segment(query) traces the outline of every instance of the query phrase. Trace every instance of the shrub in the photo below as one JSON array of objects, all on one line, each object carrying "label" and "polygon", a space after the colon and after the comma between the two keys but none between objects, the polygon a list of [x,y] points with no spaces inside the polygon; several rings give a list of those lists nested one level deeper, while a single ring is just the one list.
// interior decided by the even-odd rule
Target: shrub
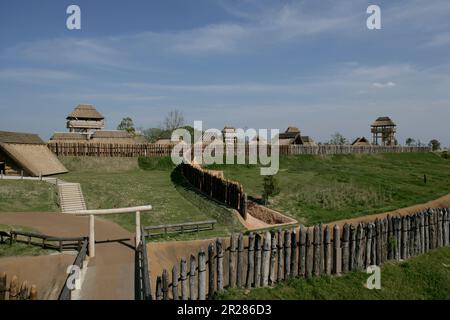
[{"label": "shrub", "polygon": [[172,161],[171,157],[140,157],[138,158],[138,162],[139,168],[140,168],[144,170],[170,170],[174,168],[175,166]]}]

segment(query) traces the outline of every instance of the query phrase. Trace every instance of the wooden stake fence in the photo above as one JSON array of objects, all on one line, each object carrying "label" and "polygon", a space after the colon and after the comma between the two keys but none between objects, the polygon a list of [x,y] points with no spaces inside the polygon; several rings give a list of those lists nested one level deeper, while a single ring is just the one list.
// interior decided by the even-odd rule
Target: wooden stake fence
[{"label": "wooden stake fence", "polygon": [[5,272],[4,274],[0,274],[0,300],[37,300],[37,289],[35,285],[29,285],[27,281],[23,281],[21,285],[17,276],[12,276],[8,283],[8,278]]},{"label": "wooden stake fence", "polygon": [[[168,268],[172,272],[171,283],[166,269],[157,279],[156,299],[204,300],[213,298],[215,294],[229,287],[244,287],[248,288],[265,287],[295,277],[316,277],[322,275],[336,275],[353,271],[359,271],[371,265],[382,265],[387,261],[411,258],[436,248],[450,245],[450,208],[427,210],[406,216],[399,217],[387,216],[386,218],[356,225],[344,224],[342,232],[338,225],[328,226],[317,225],[307,228],[301,225],[298,229],[257,233],[251,233],[246,237],[242,234],[233,234],[230,239],[229,246],[225,248],[223,239],[219,239],[208,246],[207,256],[203,248],[196,256],[191,255],[189,272],[187,272],[186,259],[182,257],[179,265]],[[177,289],[181,281],[181,290]]]}]

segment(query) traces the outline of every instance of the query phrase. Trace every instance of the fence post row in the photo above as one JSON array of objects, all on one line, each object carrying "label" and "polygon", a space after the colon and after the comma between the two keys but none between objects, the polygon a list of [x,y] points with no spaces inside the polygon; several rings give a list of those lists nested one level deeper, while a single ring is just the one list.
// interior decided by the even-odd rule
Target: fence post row
[{"label": "fence post row", "polygon": [[[179,265],[172,266],[172,283],[169,283],[168,271],[164,270],[157,278],[155,295],[157,299],[170,299],[168,287],[172,287],[172,299],[179,299],[178,283],[181,282],[181,299],[202,300],[214,297],[215,293],[229,287],[251,288],[264,287],[295,277],[308,277],[325,275],[335,275],[365,268],[371,265],[381,265],[387,261],[405,259],[416,256],[435,248],[450,245],[450,211],[447,207],[440,209],[430,209],[410,215],[394,217],[390,216],[370,222],[355,225],[345,224],[342,231],[338,225],[330,226],[315,225],[307,228],[302,225],[293,230],[282,230],[260,233],[251,232],[246,239],[242,233],[230,236],[230,244],[226,249],[222,238],[208,245],[208,261],[202,248],[198,253],[198,270],[195,255],[190,256],[190,269],[188,275],[186,259],[182,258]],[[225,250],[229,255],[225,264],[224,257]],[[224,278],[225,269],[228,273],[228,277]]]}]

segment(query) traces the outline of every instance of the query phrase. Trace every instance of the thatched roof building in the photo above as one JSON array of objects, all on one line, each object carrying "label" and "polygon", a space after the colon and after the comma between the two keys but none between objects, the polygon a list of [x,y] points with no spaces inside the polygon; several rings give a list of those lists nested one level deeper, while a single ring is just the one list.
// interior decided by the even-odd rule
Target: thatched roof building
[{"label": "thatched roof building", "polygon": [[396,125],[389,117],[386,116],[377,118],[372,124],[371,127],[371,132],[373,136],[373,144],[376,145],[390,146],[395,145],[395,141]]},{"label": "thatched roof building", "polygon": [[359,137],[355,139],[351,145],[354,146],[370,146],[370,142],[364,137]]},{"label": "thatched roof building", "polygon": [[93,105],[83,104],[79,104],[67,117],[67,127],[70,132],[89,132],[93,130],[100,130],[104,128],[104,117],[97,111]]},{"label": "thatched roof building", "polygon": [[300,131],[297,127],[289,126],[284,133],[280,133],[279,136],[279,144],[282,145],[292,145],[290,144],[309,146],[315,146],[317,145],[313,139],[309,136],[302,136]]},{"label": "thatched roof building", "polygon": [[13,132],[0,131],[0,170],[9,175],[18,175],[23,171],[24,175],[35,176],[43,176],[67,172],[67,170],[55,155],[49,150],[44,142],[37,134]]}]

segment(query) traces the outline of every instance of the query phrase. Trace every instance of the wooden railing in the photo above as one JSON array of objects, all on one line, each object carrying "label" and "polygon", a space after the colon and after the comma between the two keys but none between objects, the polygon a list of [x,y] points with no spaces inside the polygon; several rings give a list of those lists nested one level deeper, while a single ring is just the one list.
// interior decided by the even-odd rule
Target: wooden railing
[{"label": "wooden railing", "polygon": [[135,300],[152,300],[151,292],[151,288],[149,271],[147,250],[145,237],[143,227],[141,230],[141,236],[139,244],[136,246],[135,255]]},{"label": "wooden railing", "polygon": [[184,223],[174,224],[166,224],[162,225],[150,226],[143,227],[145,237],[153,237],[163,235],[185,233],[198,232],[208,230],[214,230],[214,225],[218,222],[215,220],[209,220],[203,221]]},{"label": "wooden railing", "polygon": [[1,241],[3,242],[4,238],[8,238],[11,246],[15,242],[16,242],[39,246],[45,249],[53,249],[58,250],[61,252],[64,250],[80,250],[82,243],[86,238],[84,237],[56,237],[33,232],[19,231],[15,231],[13,230],[9,232],[0,232]]},{"label": "wooden railing", "polygon": [[[83,269],[84,265],[84,262],[88,253],[88,239],[86,238],[85,237],[80,248],[77,256],[73,264],[73,266],[75,266],[79,268],[79,269]],[[70,289],[68,285],[68,280],[69,282],[71,275],[72,277],[72,272],[70,272],[59,295],[58,300],[71,300],[72,294],[73,289]]]}]

